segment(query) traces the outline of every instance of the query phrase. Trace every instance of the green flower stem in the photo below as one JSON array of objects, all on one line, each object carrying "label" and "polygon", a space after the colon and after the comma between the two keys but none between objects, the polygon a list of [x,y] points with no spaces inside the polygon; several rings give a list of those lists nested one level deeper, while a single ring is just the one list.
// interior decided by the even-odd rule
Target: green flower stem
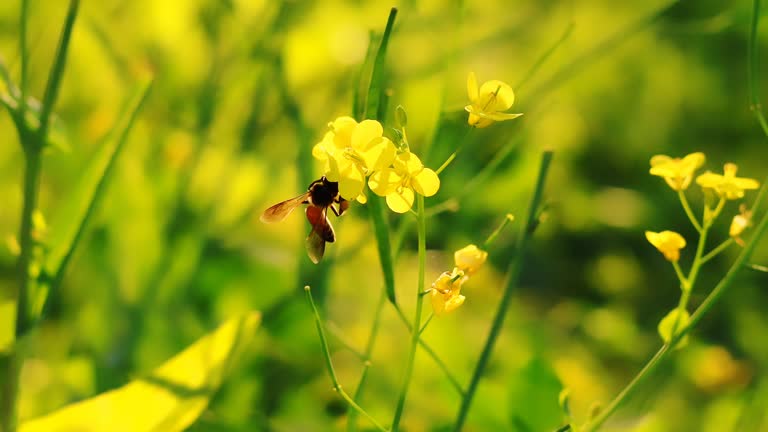
[{"label": "green flower stem", "polygon": [[729,238],[716,247],[701,258],[700,262],[702,265],[712,259],[718,255],[734,243],[734,238]]},{"label": "green flower stem", "polygon": [[760,0],[754,0],[753,5],[753,14],[752,19],[748,54],[749,60],[748,79],[750,91],[750,107],[755,116],[757,121],[766,137],[768,137],[768,124],[762,112],[761,104],[759,98],[758,83],[757,78],[759,75],[757,45],[757,39],[760,9]]},{"label": "green flower stem", "polygon": [[698,232],[702,232],[702,227],[696,218],[692,211],[688,201],[683,190],[678,190],[678,196],[687,216],[692,224]]},{"label": "green flower stem", "polygon": [[353,400],[343,389],[339,382],[333,366],[328,347],[327,340],[324,333],[322,321],[312,296],[310,287],[305,285],[305,291],[308,302],[312,309],[318,333],[321,343],[321,349],[326,363],[326,367],[332,380],[334,389],[351,407],[364,416],[380,431],[386,431],[388,430],[379,423]]},{"label": "green flower stem", "polygon": [[453,429],[458,432],[462,430],[473,398],[480,380],[489,360],[497,339],[501,331],[506,314],[518,279],[524,264],[528,243],[533,233],[533,229],[537,224],[536,217],[542,198],[545,181],[553,155],[552,151],[545,151],[542,156],[538,177],[525,224],[522,228],[515,258],[511,262],[507,273],[506,286],[484,347],[476,366],[467,391],[462,400],[459,412]]},{"label": "green flower stem", "polygon": [[[422,349],[429,355],[442,371],[459,395],[463,396],[465,392],[457,378],[452,373],[445,363],[427,343],[420,339],[419,338],[419,343]],[[402,310],[398,307],[396,307],[396,311],[401,320],[407,328],[409,332],[412,332],[412,326]]]},{"label": "green flower stem", "polygon": [[[370,359],[377,339],[380,326],[382,310],[387,301],[386,290],[382,289],[379,301],[376,307],[375,314],[372,322],[368,340],[364,353],[365,359],[359,382],[352,399],[357,403],[360,402],[367,381],[367,377],[371,364]],[[348,432],[354,432],[357,428],[357,417],[358,413],[350,403],[347,418],[347,428]]]},{"label": "green flower stem", "polygon": [[423,296],[420,295],[424,290],[424,284],[426,260],[426,229],[424,199],[423,195],[417,194],[416,198],[417,206],[418,259],[419,265],[416,295],[416,308],[411,329],[411,340],[408,358],[406,364],[404,378],[392,423],[391,431],[395,432],[398,431],[412,377],[416,353],[420,339],[421,318],[423,302]]},{"label": "green flower stem", "polygon": [[514,215],[508,213],[503,220],[499,225],[486,239],[483,244],[482,249],[487,251],[489,247],[495,240],[501,232],[509,223],[514,221]]},{"label": "green flower stem", "polygon": [[475,129],[474,127],[470,127],[465,133],[456,149],[446,160],[435,172],[439,175],[440,173],[448,167],[457,156],[466,144],[471,131]]},{"label": "green flower stem", "polygon": [[29,6],[29,0],[22,0],[20,7],[20,23],[19,46],[21,70],[20,73],[20,88],[19,111],[22,115],[23,119],[23,114],[26,108],[29,74],[28,72],[29,56],[27,42],[28,42],[27,35],[28,14]]},{"label": "green flower stem", "polygon": [[672,264],[677,276],[681,286],[682,291],[687,284],[687,280],[680,267],[678,262],[673,260]]},{"label": "green flower stem", "polygon": [[517,93],[536,73],[540,68],[557,50],[570,36],[575,26],[573,20],[571,20],[564,31],[560,38],[542,54],[528,70],[522,79],[515,85],[514,89]]},{"label": "green flower stem", "polygon": [[20,373],[23,362],[21,338],[26,334],[30,326],[29,301],[29,268],[32,256],[33,241],[32,236],[32,215],[37,206],[39,187],[42,165],[42,153],[46,142],[50,119],[63,75],[70,40],[79,5],[79,0],[71,0],[44,95],[38,130],[28,130],[23,116],[26,105],[26,95],[28,84],[28,58],[27,43],[28,1],[22,1],[20,15],[20,51],[22,67],[19,111],[14,114],[22,120],[17,123],[19,137],[24,153],[25,162],[23,186],[23,202],[19,235],[21,252],[17,263],[18,286],[14,345],[11,352],[3,356],[0,363],[4,375],[0,389],[0,432],[12,432],[16,430],[16,409],[18,396]]},{"label": "green flower stem", "polygon": [[341,329],[335,323],[331,321],[327,321],[325,325],[327,331],[332,334],[341,345],[347,350],[353,354],[364,363],[368,360],[367,359],[364,353],[354,347],[354,346],[343,333]]},{"label": "green flower stem", "polygon": [[[434,316],[434,315],[431,311],[430,313],[422,326],[418,333],[420,337],[424,332]],[[426,292],[420,294],[420,296],[424,296]]]},{"label": "green flower stem", "polygon": [[[766,212],[757,227],[753,236],[739,255],[724,277],[720,281],[691,316],[690,323],[674,335],[668,344],[663,345],[634,378],[630,382],[611,402],[599,415],[584,425],[578,431],[583,432],[592,432],[598,430],[613,413],[617,410],[642,382],[646,380],[657,368],[670,352],[670,348],[673,346],[697,325],[719,300],[726,291],[733,283],[737,274],[748,262],[757,244],[768,229],[768,212]],[[765,193],[764,192],[768,187],[764,184],[753,208],[757,208]]]},{"label": "green flower stem", "polygon": [[[579,432],[594,432],[612,415],[645,379],[653,373],[669,352],[669,348],[673,346],[699,323],[703,318],[715,305],[731,285],[742,267],[747,266],[755,247],[768,229],[768,212],[765,212],[752,237],[747,243],[726,274],[709,294],[692,315],[689,324],[678,333],[674,333],[670,343],[663,345],[659,350],[630,382],[611,402],[600,414],[582,427]],[[768,126],[759,107],[759,102],[756,85],[757,67],[756,37],[760,13],[760,0],[754,0],[753,15],[749,51],[750,91],[753,111],[766,137],[768,137]],[[766,178],[752,207],[757,210],[768,192],[768,178]]]}]

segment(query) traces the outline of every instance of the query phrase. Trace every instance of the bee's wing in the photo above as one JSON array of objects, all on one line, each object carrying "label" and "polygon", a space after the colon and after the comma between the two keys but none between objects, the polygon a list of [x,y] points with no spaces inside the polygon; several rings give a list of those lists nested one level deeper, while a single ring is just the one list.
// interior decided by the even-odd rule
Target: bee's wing
[{"label": "bee's wing", "polygon": [[326,208],[310,205],[306,210],[306,215],[308,220],[312,226],[312,230],[306,239],[306,246],[307,252],[311,260],[316,264],[321,260],[324,254],[325,246],[325,242],[335,242],[335,234],[332,226],[326,215]]},{"label": "bee's wing", "polygon": [[272,223],[281,221],[287,217],[293,210],[306,201],[309,196],[309,191],[303,194],[276,204],[265,210],[263,214],[261,215],[260,220],[265,223]]}]

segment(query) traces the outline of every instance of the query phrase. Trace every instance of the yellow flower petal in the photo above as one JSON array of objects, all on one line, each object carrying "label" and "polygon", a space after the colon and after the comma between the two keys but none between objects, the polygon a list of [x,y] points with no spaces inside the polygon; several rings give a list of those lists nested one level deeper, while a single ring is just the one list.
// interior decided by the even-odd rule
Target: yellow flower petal
[{"label": "yellow flower petal", "polygon": [[355,166],[350,164],[348,168],[341,173],[338,182],[339,194],[344,198],[348,200],[353,200],[361,194],[363,190],[365,182],[363,173]]},{"label": "yellow flower petal", "polygon": [[374,171],[383,169],[391,165],[396,155],[396,150],[394,144],[388,139],[384,137],[377,137],[368,142],[360,151],[360,153],[364,160],[368,170]]},{"label": "yellow flower petal", "polygon": [[478,103],[474,105],[484,112],[490,112],[503,111],[508,109],[513,105],[515,98],[512,88],[507,84],[498,80],[491,80],[484,83],[479,90],[479,98]]},{"label": "yellow flower petal", "polygon": [[377,138],[381,138],[383,133],[383,127],[378,121],[372,120],[364,120],[356,126],[351,136],[351,147],[359,151],[368,148],[368,144],[373,140]]},{"label": "yellow flower petal", "polygon": [[432,196],[437,192],[440,186],[440,181],[438,175],[432,170],[428,168],[424,168],[410,180],[415,191],[422,195],[427,197]]},{"label": "yellow flower petal", "polygon": [[724,167],[724,174],[722,175],[712,173],[708,171],[696,178],[696,182],[704,189],[711,189],[719,196],[728,200],[733,200],[742,198],[747,190],[758,189],[759,183],[756,179],[736,177],[738,167],[732,163],[726,163]]},{"label": "yellow flower petal", "polygon": [[383,170],[375,172],[369,179],[368,184],[369,188],[376,194],[380,196],[385,196],[396,188],[402,180],[401,176],[396,173],[391,167]]},{"label": "yellow flower petal", "polygon": [[487,259],[488,253],[480,249],[475,244],[470,244],[461,249],[457,250],[454,254],[455,263],[456,267],[464,271],[468,275],[475,273],[484,263]]},{"label": "yellow flower petal", "polygon": [[656,232],[646,231],[645,233],[647,240],[663,254],[667,260],[674,262],[678,261],[680,255],[679,251],[686,246],[686,241],[681,235],[675,232],[666,230],[668,231]]},{"label": "yellow flower petal", "polygon": [[468,96],[469,100],[474,103],[478,98],[478,85],[476,77],[473,71],[468,74],[467,85]]},{"label": "yellow flower petal", "polygon": [[674,158],[664,155],[656,155],[651,158],[650,163],[651,165],[650,174],[663,177],[669,186],[674,190],[678,191],[687,189],[691,182],[695,171],[704,164],[705,156],[702,152],[697,152],[685,156],[684,158]]},{"label": "yellow flower petal", "polygon": [[397,213],[406,213],[411,209],[414,201],[414,193],[412,189],[408,188],[398,188],[398,190],[391,192],[386,195],[386,202],[391,210]]}]

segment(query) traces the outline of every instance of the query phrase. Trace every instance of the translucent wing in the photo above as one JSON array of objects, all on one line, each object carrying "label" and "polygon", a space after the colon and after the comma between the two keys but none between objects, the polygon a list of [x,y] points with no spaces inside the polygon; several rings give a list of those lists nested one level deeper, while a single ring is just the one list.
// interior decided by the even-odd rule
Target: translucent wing
[{"label": "translucent wing", "polygon": [[261,221],[265,223],[273,223],[281,221],[287,217],[292,211],[300,205],[306,202],[309,196],[309,191],[301,195],[284,201],[274,205],[264,211],[260,218]]},{"label": "translucent wing", "polygon": [[335,234],[332,226],[326,215],[327,209],[322,207],[312,206],[306,208],[306,215],[308,220],[313,227],[305,242],[308,254],[311,260],[316,264],[320,262],[324,254],[326,242],[335,242]]}]

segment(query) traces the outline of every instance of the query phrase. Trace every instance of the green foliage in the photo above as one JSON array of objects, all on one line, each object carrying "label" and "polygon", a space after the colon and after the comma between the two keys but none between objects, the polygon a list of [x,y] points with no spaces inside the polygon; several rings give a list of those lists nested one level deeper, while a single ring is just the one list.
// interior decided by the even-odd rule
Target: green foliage
[{"label": "green foliage", "polygon": [[509,395],[507,413],[511,429],[519,432],[540,431],[552,431],[563,425],[563,412],[558,403],[558,398],[563,386],[551,366],[543,359],[534,356],[522,369],[515,372],[509,384]]}]

